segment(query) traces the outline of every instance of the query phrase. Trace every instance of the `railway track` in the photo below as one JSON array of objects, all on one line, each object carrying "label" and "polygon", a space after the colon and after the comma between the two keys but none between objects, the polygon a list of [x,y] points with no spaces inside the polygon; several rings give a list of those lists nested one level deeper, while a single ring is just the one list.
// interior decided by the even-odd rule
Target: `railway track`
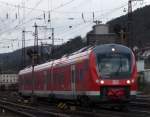
[{"label": "railway track", "polygon": [[[38,105],[34,106],[29,104],[30,103],[23,103],[26,101],[17,101],[22,99],[16,99],[16,97],[13,97],[5,95],[5,96],[0,98],[0,107],[18,114],[22,115],[26,117],[57,117],[86,117],[84,116],[91,117],[112,117],[150,117],[150,111],[147,110],[149,109],[142,108],[142,110],[138,103],[134,105],[136,106],[129,106],[128,110],[120,112],[120,111],[108,108],[103,108],[96,106],[98,107],[88,108],[83,108],[79,106],[70,106],[70,108],[65,109],[59,108],[54,104],[49,103],[49,105],[47,102],[41,103],[39,101]],[[74,107],[74,109],[69,109],[72,107]],[[68,105],[67,107],[69,107]]]},{"label": "railway track", "polygon": [[137,99],[131,102],[130,103],[131,108],[132,107],[139,108],[143,110],[143,109],[146,110],[150,111],[150,96],[138,96]]},{"label": "railway track", "polygon": [[[68,111],[68,109],[64,110],[59,110],[62,112],[69,115],[70,116],[78,116],[76,117],[80,116],[78,117],[83,116],[83,117],[85,116],[92,117],[90,116],[97,117],[101,116],[104,117],[130,117],[130,116],[134,117],[132,116],[137,117],[148,117],[150,116],[150,112],[145,110],[145,111],[139,109],[135,110],[137,109],[130,109],[123,111],[121,111],[121,112],[115,109],[105,108],[101,107],[85,108],[79,106],[75,106],[76,109],[72,110],[69,109]],[[51,106],[47,106],[46,108],[42,108],[45,109],[48,111],[52,111]],[[54,108],[57,110],[59,109],[55,107],[54,106],[53,108],[53,110],[54,112]],[[45,107],[45,105],[40,105],[40,107],[44,107],[43,106]]]},{"label": "railway track", "polygon": [[69,117],[68,115],[58,112],[53,112],[42,110],[42,109],[30,106],[23,105],[21,104],[17,104],[15,103],[2,100],[0,100],[0,107],[13,112],[16,113],[21,114],[19,115],[23,115],[27,117],[50,117],[48,116],[55,117]]}]

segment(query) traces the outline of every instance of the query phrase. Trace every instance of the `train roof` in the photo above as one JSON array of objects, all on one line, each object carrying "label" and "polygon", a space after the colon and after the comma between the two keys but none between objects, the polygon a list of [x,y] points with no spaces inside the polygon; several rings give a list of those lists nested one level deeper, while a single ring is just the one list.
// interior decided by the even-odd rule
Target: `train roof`
[{"label": "train roof", "polygon": [[112,48],[114,48],[116,52],[121,53],[130,53],[133,51],[131,49],[123,45],[117,44],[102,44],[104,45],[97,46],[92,50],[96,53],[108,53],[112,51]]},{"label": "train roof", "polygon": [[[36,65],[34,68],[35,71],[38,71],[46,69],[52,66],[59,66],[68,64],[73,63],[76,61],[77,61],[81,62],[80,61],[88,58],[90,51],[91,53],[92,47],[85,47],[73,53],[62,56],[60,59],[53,60],[42,64]],[[32,71],[32,66],[30,66],[20,71],[19,74],[22,74],[27,73]]]}]

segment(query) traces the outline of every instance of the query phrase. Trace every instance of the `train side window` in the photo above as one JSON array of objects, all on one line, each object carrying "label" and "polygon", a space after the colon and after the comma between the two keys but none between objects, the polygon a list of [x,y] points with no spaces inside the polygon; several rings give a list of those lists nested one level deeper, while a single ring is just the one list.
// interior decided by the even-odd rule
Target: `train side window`
[{"label": "train side window", "polygon": [[81,68],[79,71],[79,80],[83,80],[83,70]]},{"label": "train side window", "polygon": [[89,69],[88,68],[88,61],[87,59],[84,63],[83,68],[85,70]]},{"label": "train side window", "polygon": [[47,83],[48,77],[48,72],[46,71],[43,72],[44,76],[44,82]]},{"label": "train side window", "polygon": [[31,79],[32,77],[32,75],[30,73],[29,77],[26,78],[27,82],[27,85],[31,85],[30,77]]},{"label": "train side window", "polygon": [[56,79],[56,75],[54,71],[53,74],[53,83],[56,84],[57,83]]},{"label": "train side window", "polygon": [[64,81],[64,72],[62,72],[61,75],[61,82],[63,85]]},{"label": "train side window", "polygon": [[51,72],[47,71],[47,82],[48,84],[51,80]]}]

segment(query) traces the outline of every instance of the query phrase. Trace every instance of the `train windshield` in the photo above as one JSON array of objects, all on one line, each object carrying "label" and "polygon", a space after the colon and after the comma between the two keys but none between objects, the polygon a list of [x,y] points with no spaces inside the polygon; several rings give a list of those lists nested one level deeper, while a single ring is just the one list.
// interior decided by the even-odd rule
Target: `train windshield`
[{"label": "train windshield", "polygon": [[125,77],[129,77],[131,72],[131,61],[130,54],[112,54],[112,55],[110,54],[106,55],[108,54],[104,55],[106,54],[101,55],[103,54],[99,55],[98,55],[97,59],[99,71],[101,76],[103,77],[101,78],[111,78],[109,77],[114,78],[118,77],[122,78]]}]

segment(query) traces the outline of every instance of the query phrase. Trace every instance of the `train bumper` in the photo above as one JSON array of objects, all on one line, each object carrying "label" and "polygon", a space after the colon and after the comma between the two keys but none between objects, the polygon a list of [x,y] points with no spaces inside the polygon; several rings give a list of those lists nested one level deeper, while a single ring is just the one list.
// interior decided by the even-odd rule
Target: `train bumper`
[{"label": "train bumper", "polygon": [[93,96],[94,100],[98,101],[99,100],[101,102],[117,102],[115,103],[122,102],[128,102],[132,100],[136,99],[136,91],[132,91],[131,92],[130,87],[126,86],[124,87],[120,87],[116,86],[118,87],[101,87],[100,90],[100,94],[98,99],[98,97],[94,97]]}]

